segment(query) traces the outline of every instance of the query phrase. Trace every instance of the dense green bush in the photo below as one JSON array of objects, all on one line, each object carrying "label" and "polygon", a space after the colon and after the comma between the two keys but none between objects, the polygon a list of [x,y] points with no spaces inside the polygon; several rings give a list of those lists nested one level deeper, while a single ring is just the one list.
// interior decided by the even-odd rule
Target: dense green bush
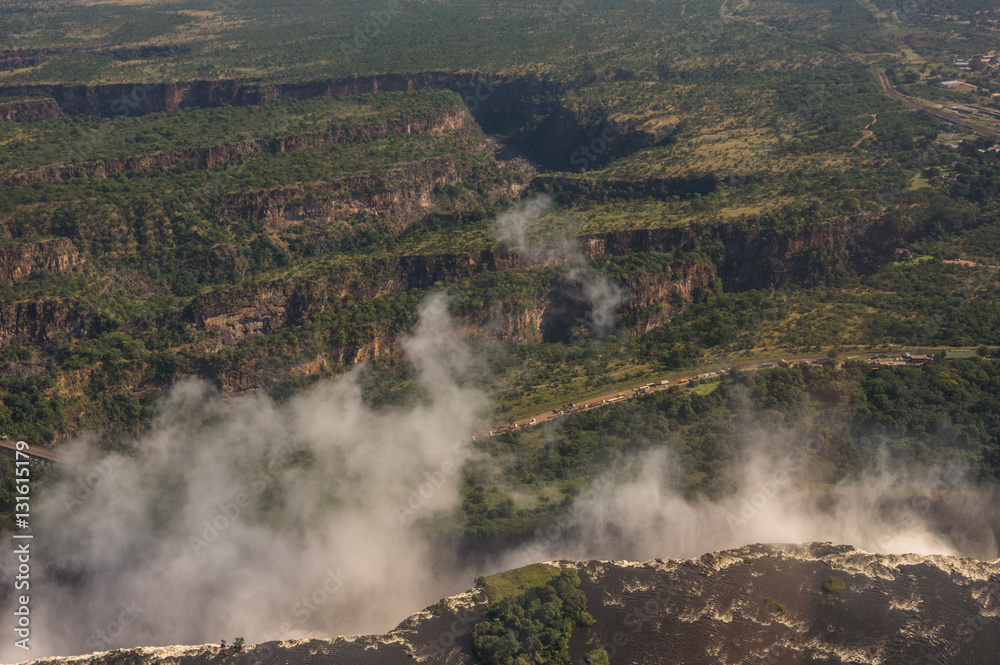
[{"label": "dense green bush", "polygon": [[837,596],[841,595],[846,588],[846,585],[844,581],[835,577],[828,577],[822,584],[822,590],[826,593]]},{"label": "dense green bush", "polygon": [[489,605],[484,619],[473,628],[473,648],[482,665],[564,665],[569,662],[568,645],[573,627],[593,626],[594,620],[586,610],[586,598],[579,589],[580,581],[575,569],[565,568],[555,577],[544,584],[530,589],[516,596],[505,598]]}]

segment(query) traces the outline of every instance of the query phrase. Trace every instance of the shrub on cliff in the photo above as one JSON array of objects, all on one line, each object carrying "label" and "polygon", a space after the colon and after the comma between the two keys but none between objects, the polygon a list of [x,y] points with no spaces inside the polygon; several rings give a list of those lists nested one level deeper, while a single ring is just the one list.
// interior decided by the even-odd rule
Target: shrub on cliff
[{"label": "shrub on cliff", "polygon": [[842,594],[846,587],[845,581],[835,577],[829,577],[823,582],[822,587],[823,591],[830,594],[838,596]]},{"label": "shrub on cliff", "polygon": [[573,626],[593,626],[594,620],[585,608],[586,600],[579,588],[580,579],[574,569],[564,569],[555,577],[516,596],[510,596],[494,602],[488,607],[485,620],[476,625],[473,631],[473,648],[482,665],[538,665],[569,662],[568,645]]}]

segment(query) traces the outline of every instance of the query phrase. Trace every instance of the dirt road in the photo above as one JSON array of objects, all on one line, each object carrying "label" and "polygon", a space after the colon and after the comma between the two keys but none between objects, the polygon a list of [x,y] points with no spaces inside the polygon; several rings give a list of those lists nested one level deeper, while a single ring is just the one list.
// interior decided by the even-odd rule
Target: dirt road
[{"label": "dirt road", "polygon": [[[694,381],[705,378],[714,378],[723,375],[728,370],[710,371],[685,375],[672,374],[665,377],[647,381],[632,387],[595,396],[590,396],[577,402],[570,402],[562,407],[527,417],[475,434],[474,440],[519,428],[533,426],[559,417],[563,415],[597,408],[654,392],[664,391],[675,385],[685,386]],[[825,354],[800,356],[789,359],[760,360],[745,364],[732,366],[741,371],[753,371],[763,368],[777,366],[779,362],[784,361],[792,364],[809,363],[826,358]]]}]

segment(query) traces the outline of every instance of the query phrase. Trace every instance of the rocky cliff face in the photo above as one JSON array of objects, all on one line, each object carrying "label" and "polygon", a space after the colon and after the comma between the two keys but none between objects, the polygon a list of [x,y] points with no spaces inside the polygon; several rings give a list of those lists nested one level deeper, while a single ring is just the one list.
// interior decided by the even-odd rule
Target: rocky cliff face
[{"label": "rocky cliff face", "polygon": [[696,289],[708,287],[717,277],[717,272],[714,266],[694,263],[677,266],[671,273],[666,274],[658,272],[645,274],[628,282],[624,287],[628,297],[628,306],[639,311],[649,311],[631,324],[630,329],[636,334],[642,334],[652,329],[668,323],[675,316],[685,310],[690,302],[690,297]]},{"label": "rocky cliff face", "polygon": [[0,247],[0,281],[17,281],[25,279],[32,273],[39,270],[47,270],[53,272],[63,272],[84,261],[70,239],[58,238],[25,243],[8,247]]},{"label": "rocky cliff face", "polygon": [[[92,85],[38,85],[0,86],[0,96],[49,96],[66,112],[116,116],[131,116],[194,107],[242,106],[266,104],[279,98],[302,98],[429,89],[448,89],[458,93],[484,130],[490,133],[508,134],[527,152],[556,166],[576,168],[580,165],[570,163],[573,151],[598,139],[606,141],[598,152],[605,158],[625,154],[672,138],[652,134],[628,123],[611,125],[598,108],[588,118],[563,107],[558,100],[561,94],[596,80],[594,75],[573,80],[471,72],[424,72],[409,75],[392,74],[298,83],[272,84],[240,80]],[[614,134],[608,149],[609,127]]]},{"label": "rocky cliff face", "polygon": [[0,348],[15,344],[30,344],[43,347],[55,341],[84,337],[92,325],[92,319],[76,305],[58,300],[41,301],[0,304]]},{"label": "rocky cliff face", "polygon": [[0,96],[0,121],[19,122],[57,117],[63,113],[55,100],[46,98],[11,101],[6,102]]},{"label": "rocky cliff face", "polygon": [[[632,665],[750,663],[897,665],[928,663],[994,664],[1000,645],[1000,560],[986,562],[942,556],[871,554],[849,546],[817,543],[801,545],[753,545],[687,560],[661,559],[640,563],[617,561],[559,562],[577,570],[595,626],[575,630],[570,642],[571,663],[583,663],[587,652],[602,645],[612,663]],[[406,663],[475,664],[471,646],[471,629],[482,620],[488,599],[475,589],[415,614],[384,635],[276,642],[248,646],[239,651],[209,646],[126,649],[69,658],[50,658],[32,662],[47,665],[246,665],[344,663],[360,665],[395,665]],[[832,577],[844,582],[842,593],[824,591],[824,582]]]},{"label": "rocky cliff face", "polygon": [[468,336],[490,339],[512,344],[531,344],[543,341],[542,326],[546,311],[545,302],[537,302],[519,303],[519,309],[511,312],[505,311],[504,303],[494,303],[486,309],[464,320],[464,331]]},{"label": "rocky cliff face", "polygon": [[53,182],[75,177],[106,178],[118,175],[148,175],[183,168],[212,168],[227,164],[239,164],[261,154],[272,154],[312,149],[396,134],[406,134],[417,131],[438,132],[462,128],[470,118],[463,108],[459,110],[428,116],[397,124],[374,123],[330,132],[278,137],[135,156],[91,161],[78,164],[53,165],[32,172],[4,176],[0,183],[12,186],[22,186],[37,182]]},{"label": "rocky cliff face", "polygon": [[[588,260],[606,255],[693,250],[713,236],[724,242],[724,250],[717,263],[690,263],[678,266],[669,274],[649,273],[624,285],[632,308],[648,308],[656,304],[654,311],[647,311],[632,327],[640,333],[667,322],[681,310],[693,290],[709,285],[718,278],[728,291],[773,286],[794,279],[806,284],[847,261],[836,252],[846,253],[852,243],[864,243],[864,238],[878,229],[877,219],[853,226],[839,223],[794,232],[764,231],[747,224],[726,225],[702,233],[690,228],[619,231],[584,236],[579,242]],[[291,320],[290,313],[306,315],[350,295],[357,301],[414,288],[423,289],[484,273],[539,267],[543,264],[515,253],[489,250],[473,254],[420,255],[378,260],[376,281],[349,275],[338,279],[321,278],[322,288],[308,288],[315,296],[292,304],[293,287],[262,287],[261,296],[239,290],[217,292],[192,304],[189,318],[199,329],[225,333],[226,342],[235,342],[250,334],[269,331],[280,322]],[[532,341],[538,338],[533,321],[541,322],[545,303],[526,303],[537,315],[500,315],[497,310],[485,311],[466,322],[470,329],[499,339]]]},{"label": "rocky cliff face", "polygon": [[461,183],[461,176],[452,157],[444,157],[406,165],[384,174],[349,177],[326,183],[274,190],[243,192],[221,196],[216,203],[222,218],[260,220],[273,233],[295,226],[321,227],[323,236],[339,239],[362,229],[352,222],[359,215],[375,219],[374,226],[387,233],[395,235],[417,220],[432,212],[445,209],[433,202],[432,195],[436,187]]},{"label": "rocky cliff face", "polygon": [[850,262],[859,262],[862,254],[869,261],[871,252],[882,253],[881,260],[888,260],[893,248],[906,238],[905,232],[894,236],[891,242],[885,239],[885,232],[894,222],[875,216],[861,216],[857,218],[828,220],[822,223],[795,229],[766,228],[754,220],[738,221],[705,228],[688,227],[615,231],[587,235],[581,239],[585,255],[592,259],[606,254],[620,256],[645,252],[703,251],[714,243],[722,244],[722,253],[717,262],[717,272],[725,289],[734,291],[772,287],[794,281],[801,283],[812,283]]},{"label": "rocky cliff face", "polygon": [[[629,326],[640,333],[665,323],[682,310],[690,293],[719,279],[726,290],[765,288],[794,280],[808,284],[849,261],[852,248],[875,246],[871,240],[882,235],[883,223],[875,218],[842,221],[796,231],[763,230],[750,223],[734,223],[705,231],[687,228],[620,231],[589,235],[578,239],[587,258],[643,252],[697,251],[707,239],[721,241],[723,249],[716,261],[676,265],[669,274],[646,274],[623,286],[629,295],[627,306],[643,311]],[[518,254],[497,249],[468,254],[436,254],[372,259],[369,266],[358,272],[320,274],[288,282],[250,285],[212,292],[192,302],[183,318],[198,330],[211,333],[213,349],[272,331],[349,298],[358,301],[415,288],[422,289],[489,272],[536,268],[543,265]],[[257,200],[242,193],[229,202],[242,215],[261,217],[274,227],[332,219],[355,206],[372,205],[402,213],[402,217],[384,216],[398,225],[418,216],[424,209],[427,181],[412,188],[371,195],[371,200],[338,201],[306,205],[307,191],[276,192]],[[0,308],[0,347],[20,341],[50,341],[57,337],[77,337],[86,327],[84,319],[67,305],[54,302],[31,305],[10,305]],[[470,332],[513,342],[537,342],[545,312],[545,302],[527,303],[513,315],[496,308],[465,318]],[[59,240],[0,256],[0,267],[8,279],[22,278],[34,269],[64,270],[80,260],[67,239]],[[343,358],[372,357],[372,349],[342,349]],[[393,345],[379,344],[380,353]],[[446,168],[442,182],[449,181]]]},{"label": "rocky cliff face", "polygon": [[226,346],[251,336],[268,333],[286,324],[289,318],[289,307],[294,287],[290,283],[256,287],[239,287],[223,293],[213,292],[199,299],[186,313],[198,329],[214,333],[205,350],[217,351]]},{"label": "rocky cliff face", "polygon": [[525,87],[548,92],[558,89],[565,89],[565,85],[533,78],[513,77],[505,75],[490,76],[472,72],[425,72],[417,74],[391,74],[309,82],[272,84],[241,80],[205,81],[184,81],[169,83],[132,83],[97,85],[70,85],[56,84],[0,86],[0,96],[43,96],[53,98],[64,111],[71,112],[110,115],[135,115],[194,107],[243,106],[265,104],[280,97],[301,98],[386,92],[410,91],[433,88],[455,90],[477,101],[484,101],[502,89],[498,97],[506,98],[506,92],[513,87]]},{"label": "rocky cliff face", "polygon": [[[597,184],[600,196],[611,198],[640,199],[649,197],[661,200],[668,199],[674,196],[686,197],[695,194],[706,195],[714,191],[718,185],[717,176],[708,173],[688,176],[645,178],[626,180],[602,180]],[[589,198],[595,195],[595,183],[586,179],[558,176],[541,175],[533,180],[532,185],[533,190],[547,193],[559,199],[571,202],[579,198]],[[623,125],[619,130],[625,132],[629,130]]]}]

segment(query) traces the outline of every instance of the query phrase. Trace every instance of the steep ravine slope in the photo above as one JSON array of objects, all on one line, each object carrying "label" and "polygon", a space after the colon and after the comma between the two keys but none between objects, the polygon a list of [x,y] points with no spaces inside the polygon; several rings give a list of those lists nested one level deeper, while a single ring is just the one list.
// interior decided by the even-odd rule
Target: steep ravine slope
[{"label": "steep ravine slope", "polygon": [[[780,231],[761,229],[751,223],[732,223],[708,229],[701,237],[690,228],[640,229],[593,234],[576,238],[586,259],[658,252],[695,251],[707,240],[718,240],[724,249],[717,257],[675,264],[668,273],[646,272],[620,284],[627,295],[621,307],[631,310],[625,325],[638,334],[665,324],[689,305],[692,292],[719,280],[727,291],[780,285],[791,280],[811,283],[851,259],[862,248],[889,252],[894,244],[882,242],[886,224],[880,218],[831,222],[814,228]],[[358,302],[491,273],[538,269],[547,264],[512,251],[489,249],[478,252],[375,257],[351,270],[315,270],[294,277],[244,284],[214,290],[197,297],[174,319],[209,337],[201,348],[214,350],[297,324],[311,316],[341,304],[347,296]],[[418,216],[425,209],[426,182],[367,199],[355,198],[300,205],[295,198],[306,194],[289,191],[286,199],[272,192],[258,199],[230,200],[231,206],[276,226],[328,223],[356,206],[397,211],[395,216],[385,214],[374,219],[394,219],[399,223]],[[33,302],[12,303],[0,308],[0,349],[17,344],[44,344],[88,335],[92,322],[83,303],[58,298]],[[516,303],[495,303],[479,312],[465,312],[461,319],[471,333],[518,344],[541,341],[547,298]],[[282,381],[290,375],[314,371],[295,365],[282,370],[241,363],[238,379],[221,379],[220,387],[237,392]],[[305,358],[302,362],[331,362],[345,367],[393,350],[397,331],[388,330],[362,347],[333,349],[327,358]],[[429,180],[446,182],[456,177],[447,169]],[[12,263],[12,270],[30,271],[32,263]],[[565,263],[574,257],[568,256],[554,263]]]},{"label": "steep ravine slope", "polygon": [[[512,75],[503,73],[442,71],[407,74],[389,74],[297,83],[268,83],[260,81],[234,79],[215,81],[196,80],[154,84],[142,82],[101,85],[70,85],[52,84],[0,86],[0,101],[28,96],[45,99],[55,112],[125,117],[189,108],[206,108],[265,105],[282,98],[300,99],[436,89],[454,91],[460,95],[469,111],[486,132],[507,135],[533,157],[553,168],[579,168],[569,160],[572,152],[611,130],[615,135],[614,146],[603,158],[632,153],[644,147],[672,140],[672,134],[660,136],[641,129],[632,120],[614,121],[600,107],[584,115],[565,107],[559,97],[594,81],[595,75],[574,78]],[[67,167],[69,172],[101,173],[99,164],[86,167]],[[59,171],[32,175],[34,179],[60,176]],[[125,168],[136,168],[133,160]],[[122,166],[111,164],[111,170]]]},{"label": "steep ravine slope", "polygon": [[0,245],[0,279],[10,282],[24,280],[37,270],[47,270],[54,273],[63,272],[83,262],[79,252],[71,240],[64,238],[55,238],[21,243],[10,246]]},{"label": "steep ravine slope", "polygon": [[[585,662],[585,654],[600,645],[615,664],[704,663],[853,663],[862,664],[959,663],[966,665],[995,663],[1000,643],[1000,560],[983,562],[944,556],[870,554],[849,546],[814,543],[801,545],[753,545],[687,560],[659,559],[642,563],[615,561],[559,562],[577,569],[595,626],[576,630],[570,644],[571,663]],[[125,649],[70,658],[48,658],[36,663],[86,665],[314,664],[473,663],[470,630],[482,619],[487,601],[481,589],[473,589],[415,614],[384,635],[264,643],[237,650],[208,646]],[[823,582],[833,576],[845,584],[841,594],[824,591]]]},{"label": "steep ravine slope", "polygon": [[[498,249],[466,254],[431,254],[376,259],[370,272],[380,277],[353,275],[339,281],[319,273],[292,281],[220,290],[196,299],[186,311],[186,320],[201,330],[221,331],[228,342],[238,341],[249,335],[275,329],[311,312],[319,311],[351,294],[358,301],[411,289],[422,289],[484,273],[539,268],[549,263],[569,262],[573,256],[534,260],[517,253]],[[675,266],[676,276],[649,272],[622,285],[629,296],[627,306],[642,308],[661,303],[663,307],[633,323],[637,334],[667,322],[682,307],[670,306],[669,297],[674,294],[689,296],[695,288],[706,286],[718,277],[729,291],[776,286],[793,279],[808,283],[835,269],[854,247],[871,245],[883,226],[879,220],[866,220],[862,223],[833,223],[817,228],[786,232],[765,231],[747,224],[731,224],[709,229],[701,240],[719,238],[725,249],[717,262]],[[668,252],[697,249],[698,237],[694,230],[682,228],[606,232],[577,238],[583,253],[588,259],[652,252]],[[492,316],[489,310],[468,323],[481,324]],[[322,297],[305,298],[300,294],[311,291],[322,293]]]}]

